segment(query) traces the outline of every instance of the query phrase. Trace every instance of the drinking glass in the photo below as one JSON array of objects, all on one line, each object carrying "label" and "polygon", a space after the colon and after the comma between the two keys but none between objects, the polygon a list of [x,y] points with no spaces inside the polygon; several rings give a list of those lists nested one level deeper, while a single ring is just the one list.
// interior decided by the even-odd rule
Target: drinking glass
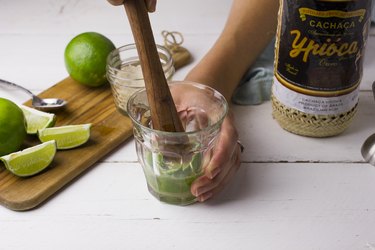
[{"label": "drinking glass", "polygon": [[228,111],[228,105],[224,97],[217,91],[207,86],[197,83],[182,81],[184,82],[173,82],[169,85],[176,108],[186,132],[168,132],[156,130],[152,128],[152,122],[150,116],[150,110],[145,89],[139,91],[133,94],[129,99],[127,106],[127,113],[133,122],[136,151],[145,176],[149,192],[155,197],[161,201],[172,204],[183,205],[187,205],[195,202],[196,198],[190,191],[191,185],[195,179],[202,175],[213,154],[213,149],[218,137],[222,122]]}]

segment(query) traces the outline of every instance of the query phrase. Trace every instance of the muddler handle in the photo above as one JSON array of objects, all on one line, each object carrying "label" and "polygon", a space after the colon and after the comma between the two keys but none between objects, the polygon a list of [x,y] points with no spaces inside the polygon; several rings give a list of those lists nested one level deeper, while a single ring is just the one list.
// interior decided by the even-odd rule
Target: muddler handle
[{"label": "muddler handle", "polygon": [[146,88],[147,96],[150,108],[153,129],[171,132],[183,132],[184,129],[180,120],[167,83],[157,50],[151,27],[150,22],[145,4],[143,0],[126,0],[124,3],[125,8],[130,24],[135,41],[140,61]]}]

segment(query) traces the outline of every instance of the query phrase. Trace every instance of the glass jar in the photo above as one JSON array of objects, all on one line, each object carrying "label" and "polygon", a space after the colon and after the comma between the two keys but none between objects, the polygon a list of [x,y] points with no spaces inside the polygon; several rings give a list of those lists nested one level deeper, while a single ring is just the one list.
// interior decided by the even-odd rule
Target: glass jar
[{"label": "glass jar", "polygon": [[185,130],[185,132],[168,132],[152,129],[152,125],[146,91],[144,90],[139,91],[130,97],[127,107],[127,111],[129,116],[132,120],[134,127],[134,135],[137,155],[144,172],[148,188],[150,193],[159,200],[167,203],[181,205],[187,205],[195,202],[196,198],[190,191],[192,182],[198,177],[202,175],[213,154],[212,150],[217,140],[222,122],[228,111],[228,105],[224,97],[212,88],[204,85],[183,81],[185,82],[173,82],[170,86],[171,92],[176,108]]},{"label": "glass jar", "polygon": [[[108,56],[107,61],[106,71],[107,78],[111,86],[112,92],[117,109],[121,114],[127,115],[126,108],[128,100],[131,95],[145,86],[145,85],[141,68],[139,58],[135,44],[128,44],[112,51]],[[175,71],[171,54],[168,49],[161,45],[157,45],[157,49],[160,59],[167,81],[170,81]]]}]

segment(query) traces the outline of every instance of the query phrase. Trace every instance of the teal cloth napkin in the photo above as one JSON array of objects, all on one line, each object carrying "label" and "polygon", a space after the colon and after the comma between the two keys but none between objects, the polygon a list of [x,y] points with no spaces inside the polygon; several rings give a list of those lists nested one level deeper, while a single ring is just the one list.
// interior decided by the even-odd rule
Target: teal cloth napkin
[{"label": "teal cloth napkin", "polygon": [[[256,61],[248,71],[240,82],[234,93],[232,97],[232,102],[236,104],[243,105],[257,105],[261,103],[270,99],[273,77],[274,48],[275,40],[273,40],[266,48]],[[372,26],[375,26],[375,0],[373,0],[372,3],[372,15],[371,13]]]},{"label": "teal cloth napkin", "polygon": [[261,103],[270,99],[273,76],[274,47],[275,39],[270,43],[252,66],[245,75],[236,89],[232,97],[232,102],[236,104],[243,105],[257,105]]}]

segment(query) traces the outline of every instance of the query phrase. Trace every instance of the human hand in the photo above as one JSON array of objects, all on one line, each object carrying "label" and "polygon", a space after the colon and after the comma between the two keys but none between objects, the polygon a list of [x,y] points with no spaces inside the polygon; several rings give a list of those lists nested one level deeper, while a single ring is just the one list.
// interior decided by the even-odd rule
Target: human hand
[{"label": "human hand", "polygon": [[205,169],[204,175],[194,181],[191,187],[192,194],[198,198],[198,201],[202,202],[212,197],[221,191],[232,178],[240,167],[240,155],[243,149],[242,145],[238,144],[238,133],[234,123],[234,115],[230,112],[223,122],[218,140],[214,149],[214,152],[212,157]]},{"label": "human hand", "polygon": [[[235,121],[233,113],[230,110],[223,121],[215,146],[214,145],[212,156],[208,164],[204,166],[204,174],[193,182],[191,188],[191,193],[198,198],[198,201],[202,202],[210,198],[220,192],[235,174],[239,168],[240,164],[240,156],[243,146],[239,144],[237,130],[235,126]],[[193,106],[208,106],[211,104],[205,102],[206,100],[200,91],[188,88],[184,90],[175,88],[170,88],[175,103],[179,110],[188,110]],[[209,119],[206,112],[200,113],[193,113],[189,115],[195,115],[196,123],[192,123],[195,127],[189,127],[189,131],[201,129],[207,126]],[[184,123],[187,121],[191,121],[192,118],[183,112],[179,112],[180,118]]]},{"label": "human hand", "polygon": [[[157,0],[144,0],[147,8],[148,12],[154,12],[156,8],[156,4]],[[106,0],[113,5],[119,6],[117,5],[122,5],[126,0]]]}]

